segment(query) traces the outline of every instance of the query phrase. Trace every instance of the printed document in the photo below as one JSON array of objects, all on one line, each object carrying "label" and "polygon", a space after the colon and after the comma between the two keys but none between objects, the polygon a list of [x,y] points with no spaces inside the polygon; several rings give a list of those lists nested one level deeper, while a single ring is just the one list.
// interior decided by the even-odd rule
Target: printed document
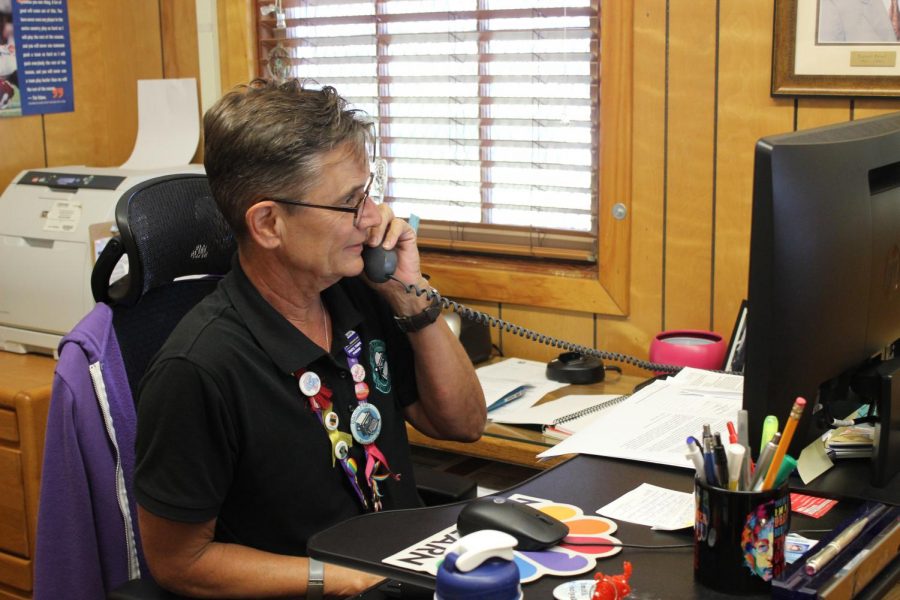
[{"label": "printed document", "polygon": [[633,395],[627,400],[607,410],[600,411],[598,417],[581,430],[538,456],[543,458],[575,453],[591,454],[689,468],[693,468],[693,464],[686,456],[686,437],[691,436],[700,437],[704,424],[709,424],[712,431],[721,433],[724,439],[728,439],[726,421],[735,421],[742,404],[741,394],[735,393],[736,380],[729,379],[722,390],[722,381],[715,380],[716,385],[698,385],[698,379],[693,377],[690,385],[681,385],[676,378],[654,382]]}]

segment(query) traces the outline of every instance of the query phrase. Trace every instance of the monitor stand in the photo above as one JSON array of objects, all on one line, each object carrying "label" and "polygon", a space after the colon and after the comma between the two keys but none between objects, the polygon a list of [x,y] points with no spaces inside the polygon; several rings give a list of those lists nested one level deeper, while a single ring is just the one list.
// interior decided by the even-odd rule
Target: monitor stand
[{"label": "monitor stand", "polygon": [[900,358],[895,358],[884,362],[874,368],[874,374],[877,390],[877,402],[879,421],[876,423],[873,460],[873,485],[886,485],[891,479],[897,479],[900,471]]},{"label": "monitor stand", "polygon": [[808,491],[837,498],[851,498],[882,501],[891,504],[900,504],[900,357],[872,365],[854,377],[853,389],[876,407],[879,417],[875,430],[873,454],[871,461],[859,459],[847,459],[836,461],[834,467],[803,487]]}]

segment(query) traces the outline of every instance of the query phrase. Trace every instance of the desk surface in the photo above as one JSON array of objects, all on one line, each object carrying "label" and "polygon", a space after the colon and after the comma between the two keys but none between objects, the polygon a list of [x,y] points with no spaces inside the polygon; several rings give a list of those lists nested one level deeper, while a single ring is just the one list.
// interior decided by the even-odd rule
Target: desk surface
[{"label": "desk surface", "polygon": [[[485,459],[510,463],[538,469],[546,469],[568,460],[571,456],[559,457],[543,460],[536,459],[537,454],[556,444],[559,440],[544,436],[538,431],[521,427],[489,422],[481,439],[473,443],[448,442],[427,437],[407,424],[407,431],[410,442],[414,445]],[[631,393],[635,385],[641,383],[645,378],[608,372],[606,381],[590,385],[569,385],[546,395],[539,403],[554,401],[569,395],[581,395],[622,394]]]},{"label": "desk surface", "polygon": [[13,397],[20,392],[34,393],[38,391],[43,391],[51,387],[56,361],[50,357],[38,355],[24,355],[0,351],[0,404],[11,407],[13,403]]},{"label": "desk surface", "polygon": [[[381,560],[453,524],[464,503],[438,507],[371,514],[348,520],[314,536],[309,543],[310,554],[315,558],[433,588],[433,578],[426,574],[403,570],[383,564]],[[578,456],[501,494],[505,496],[520,493],[576,505],[586,514],[593,514],[595,510],[645,482],[680,491],[692,492],[691,472],[683,469],[590,456]],[[668,600],[674,598],[724,599],[732,596],[709,590],[693,581],[693,549],[687,548],[656,550],[625,548],[618,555],[598,561],[598,570],[613,574],[621,571],[623,559],[632,562],[634,569],[632,579],[633,597],[645,600]],[[644,526],[621,522],[615,535],[624,543],[651,545],[688,544],[693,540],[690,532],[656,532]],[[828,529],[853,514],[856,504],[840,503],[824,518],[816,521],[792,514],[792,528]],[[551,598],[553,588],[566,579],[547,576],[524,587],[526,597]],[[587,574],[575,578],[591,577]]]}]

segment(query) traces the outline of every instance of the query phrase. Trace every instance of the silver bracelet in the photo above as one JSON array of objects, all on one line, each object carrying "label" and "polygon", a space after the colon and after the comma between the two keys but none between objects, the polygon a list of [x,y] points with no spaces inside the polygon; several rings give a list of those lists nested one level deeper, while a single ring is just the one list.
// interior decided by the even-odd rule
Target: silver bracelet
[{"label": "silver bracelet", "polygon": [[322,600],[324,593],[324,563],[312,558],[308,558],[308,578],[306,600]]}]

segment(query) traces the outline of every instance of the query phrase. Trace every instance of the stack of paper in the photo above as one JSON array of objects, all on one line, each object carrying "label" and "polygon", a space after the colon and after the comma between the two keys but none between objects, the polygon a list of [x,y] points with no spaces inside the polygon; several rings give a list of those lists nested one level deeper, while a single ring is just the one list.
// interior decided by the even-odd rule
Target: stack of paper
[{"label": "stack of paper", "polygon": [[541,458],[577,453],[600,455],[689,468],[693,468],[692,462],[685,457],[687,436],[696,436],[701,432],[704,424],[709,424],[713,432],[720,432],[727,439],[726,421],[735,421],[742,404],[743,377],[736,375],[729,375],[686,368],[677,375],[664,381],[656,381],[615,406],[599,412],[597,417],[581,430],[550,449],[540,454]]}]

